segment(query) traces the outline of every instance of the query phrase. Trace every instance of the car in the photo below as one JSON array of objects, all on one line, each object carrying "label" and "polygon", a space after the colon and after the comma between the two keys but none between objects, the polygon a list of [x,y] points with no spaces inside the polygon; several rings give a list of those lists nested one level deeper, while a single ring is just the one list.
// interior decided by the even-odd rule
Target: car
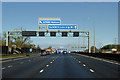
[{"label": "car", "polygon": [[43,56],[47,55],[46,51],[42,51],[44,52],[41,52],[41,56]]},{"label": "car", "polygon": [[71,53],[71,51],[67,52],[70,53]]},{"label": "car", "polygon": [[63,54],[67,54],[67,51],[63,51]]},{"label": "car", "polygon": [[46,55],[49,55],[51,52],[50,51],[46,51]]}]

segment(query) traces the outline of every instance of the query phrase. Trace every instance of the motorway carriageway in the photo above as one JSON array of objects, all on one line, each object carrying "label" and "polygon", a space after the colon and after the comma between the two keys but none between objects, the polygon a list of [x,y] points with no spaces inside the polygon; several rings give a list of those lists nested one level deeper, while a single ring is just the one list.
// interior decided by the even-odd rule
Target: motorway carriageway
[{"label": "motorway carriageway", "polygon": [[45,56],[36,55],[36,56],[31,57],[26,57],[22,59],[13,60],[5,62],[2,63],[2,77],[5,78],[120,78],[120,65],[118,64],[110,63],[105,61],[94,59],[89,57],[83,56],[80,54],[75,54],[71,53],[69,54],[53,54]]}]

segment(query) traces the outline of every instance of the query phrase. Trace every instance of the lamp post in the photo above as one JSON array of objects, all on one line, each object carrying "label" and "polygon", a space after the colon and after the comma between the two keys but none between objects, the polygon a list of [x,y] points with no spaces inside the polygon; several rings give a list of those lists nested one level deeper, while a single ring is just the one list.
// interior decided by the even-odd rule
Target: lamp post
[{"label": "lamp post", "polygon": [[94,27],[94,48],[93,53],[95,53],[95,24]]}]

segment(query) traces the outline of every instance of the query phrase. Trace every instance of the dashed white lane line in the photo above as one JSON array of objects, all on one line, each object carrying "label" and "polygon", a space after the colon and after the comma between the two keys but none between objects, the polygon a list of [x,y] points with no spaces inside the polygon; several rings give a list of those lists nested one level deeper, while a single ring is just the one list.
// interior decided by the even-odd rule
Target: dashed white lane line
[{"label": "dashed white lane line", "polygon": [[8,68],[12,67],[12,65],[7,67],[10,67]]},{"label": "dashed white lane line", "polygon": [[53,61],[54,61],[54,60],[53,59]]},{"label": "dashed white lane line", "polygon": [[86,66],[84,63],[83,66]]},{"label": "dashed white lane line", "polygon": [[92,69],[90,69],[90,72],[94,72],[94,70]]},{"label": "dashed white lane line", "polygon": [[[91,70],[89,71],[93,73],[95,71],[92,69],[88,69]],[[86,66],[88,68],[85,63],[84,65],[83,63],[84,68]],[[81,63],[81,61],[78,62]],[[75,58],[74,57],[74,59],[75,59]]]},{"label": "dashed white lane line", "polygon": [[3,68],[3,70],[7,68],[3,67],[2,70]]},{"label": "dashed white lane line", "polygon": [[50,63],[52,63],[51,61]]},{"label": "dashed white lane line", "polygon": [[45,70],[41,69],[43,70],[40,70],[40,74],[41,73]]},{"label": "dashed white lane line", "polygon": [[49,65],[46,65],[47,68]]}]

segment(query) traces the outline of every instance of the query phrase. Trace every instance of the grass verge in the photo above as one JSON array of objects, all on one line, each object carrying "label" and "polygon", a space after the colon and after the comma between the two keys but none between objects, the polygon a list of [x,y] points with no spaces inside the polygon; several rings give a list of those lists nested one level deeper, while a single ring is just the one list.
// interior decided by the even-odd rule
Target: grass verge
[{"label": "grass verge", "polygon": [[[4,59],[9,58],[22,57],[26,57],[26,54],[17,54],[13,55],[9,55],[0,57],[1,60],[1,58]],[[31,56],[40,54],[38,53],[31,53],[27,54],[27,55]]]}]

